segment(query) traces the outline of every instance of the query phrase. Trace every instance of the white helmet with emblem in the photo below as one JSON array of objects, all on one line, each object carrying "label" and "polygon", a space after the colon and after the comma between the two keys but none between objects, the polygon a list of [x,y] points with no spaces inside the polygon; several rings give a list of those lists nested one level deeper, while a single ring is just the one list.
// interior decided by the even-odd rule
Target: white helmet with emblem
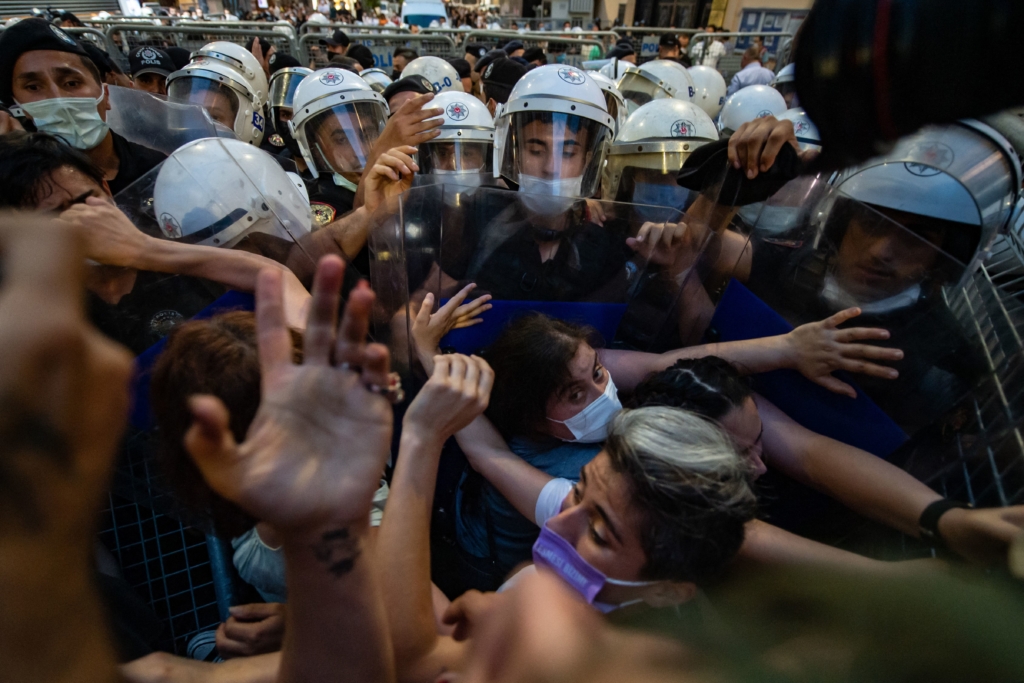
[{"label": "white helmet with emblem", "polygon": [[609,200],[646,204],[658,204],[652,196],[636,196],[641,187],[660,185],[668,187],[663,192],[666,196],[671,195],[679,200],[674,208],[681,208],[687,191],[676,184],[676,176],[685,161],[694,150],[718,139],[718,132],[711,118],[695,103],[674,99],[658,99],[643,105],[631,114],[617,135],[609,153],[604,179],[602,197]]},{"label": "white helmet with emblem", "polygon": [[672,98],[691,101],[696,93],[693,80],[686,68],[676,61],[660,59],[647,62],[637,67],[627,68],[616,84],[627,102],[631,113],[637,108],[655,99]]},{"label": "white helmet with emblem", "polygon": [[168,100],[176,102],[185,102],[203,106],[214,120],[233,130],[240,141],[260,145],[266,129],[263,108],[268,101],[269,89],[265,73],[256,58],[243,47],[229,42],[217,41],[206,45],[194,54],[186,66],[168,76],[167,83]]},{"label": "white helmet with emblem", "polygon": [[821,145],[820,136],[817,128],[806,113],[804,109],[798,107],[789,109],[778,116],[778,120],[788,120],[793,123],[795,135],[801,151],[813,150],[821,150]]},{"label": "white helmet with emblem", "polygon": [[612,79],[609,78],[598,72],[588,72],[588,74],[601,88],[604,93],[608,111],[616,122],[615,132],[621,129],[629,114],[625,100]]},{"label": "white helmet with emblem", "polygon": [[393,81],[385,70],[378,68],[372,68],[370,69],[365,69],[359,74],[362,79],[366,81],[368,85],[376,91],[382,93]]},{"label": "white helmet with emblem", "polygon": [[356,182],[365,165],[370,149],[383,129],[388,115],[387,105],[382,96],[357,75],[337,67],[317,71],[299,84],[293,99],[293,117],[290,123],[291,132],[313,177],[318,178],[320,173],[334,174],[346,177],[349,182]]},{"label": "white helmet with emblem", "polygon": [[730,134],[736,131],[743,124],[756,119],[771,116],[778,117],[787,110],[785,101],[780,93],[771,87],[763,85],[756,85],[743,88],[727,98],[720,114],[718,126],[720,132]]},{"label": "white helmet with emblem", "polygon": [[495,123],[495,173],[517,186],[521,193],[551,197],[591,197],[598,189],[601,173],[614,128],[614,120],[608,112],[604,94],[599,85],[581,69],[570,66],[552,64],[535,68],[523,76],[513,88],[499,118]]},{"label": "white helmet with emblem", "polygon": [[421,174],[441,176],[455,184],[478,185],[487,177],[482,174],[491,175],[493,160],[494,122],[486,106],[477,99],[466,93],[442,92],[424,107],[443,109],[443,121],[438,138],[419,144],[418,161]]},{"label": "white helmet with emblem", "polygon": [[308,201],[301,190],[270,154],[244,142],[222,138],[205,138],[184,145],[169,156],[159,168],[152,191],[153,210],[163,237],[185,243],[219,247],[233,247],[249,234],[256,232],[273,235],[288,241],[296,241],[310,231],[311,221]]},{"label": "white helmet with emblem", "polygon": [[455,68],[445,60],[439,57],[429,56],[423,56],[410,61],[403,70],[401,74],[403,78],[412,75],[419,75],[425,78],[430,82],[435,93],[449,91],[464,92],[461,80]]},{"label": "white helmet with emblem", "polygon": [[927,127],[909,136],[900,139],[890,152],[839,174],[833,182],[840,197],[852,199],[875,208],[911,214],[932,220],[945,231],[939,248],[967,267],[965,273],[970,275],[984,259],[997,235],[1010,224],[1019,198],[1022,179],[1020,161],[1009,142],[990,126],[974,120],[964,120],[954,124]]},{"label": "white helmet with emblem", "polygon": [[782,68],[778,73],[770,85],[782,94],[789,107],[794,108],[800,106],[796,95],[795,72],[795,64],[791,63]]},{"label": "white helmet with emblem", "polygon": [[689,68],[688,71],[693,79],[696,92],[693,101],[699,106],[713,119],[718,116],[725,102],[727,86],[723,76],[716,69],[706,66],[698,65]]}]

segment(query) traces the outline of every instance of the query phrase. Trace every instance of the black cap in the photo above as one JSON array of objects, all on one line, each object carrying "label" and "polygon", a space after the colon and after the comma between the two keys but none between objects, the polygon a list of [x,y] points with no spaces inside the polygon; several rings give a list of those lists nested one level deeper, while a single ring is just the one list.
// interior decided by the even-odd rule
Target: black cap
[{"label": "black cap", "polygon": [[350,43],[348,36],[341,29],[336,29],[331,38],[322,39],[319,41],[321,45],[326,45],[334,47],[348,47]]},{"label": "black cap", "polygon": [[666,33],[661,35],[659,39],[659,47],[679,47],[678,38],[675,34]]},{"label": "black cap", "polygon": [[483,57],[487,52],[486,46],[480,43],[471,43],[466,45],[465,54],[470,54],[474,56],[478,59]]},{"label": "black cap", "polygon": [[191,61],[191,52],[185,48],[174,46],[170,47],[164,48],[165,52],[169,55],[175,67],[175,70],[179,70],[183,68]]},{"label": "black cap", "polygon": [[387,102],[395,95],[402,92],[414,92],[418,94],[425,94],[433,92],[431,84],[425,77],[418,75],[410,75],[412,76],[403,77],[386,87],[382,95]]},{"label": "black cap", "polygon": [[474,70],[480,73],[491,63],[498,58],[506,58],[507,54],[502,49],[495,49],[487,52],[483,57],[479,59],[474,67]]},{"label": "black cap", "polygon": [[20,56],[26,52],[37,50],[50,50],[74,53],[86,59],[90,59],[88,54],[76,40],[60,29],[40,18],[29,18],[16,23],[0,33],[0,101],[8,105],[13,103],[12,84],[14,67]]},{"label": "black cap", "polygon": [[635,54],[635,53],[632,47],[627,45],[618,44],[608,52],[606,56],[608,59],[615,58],[621,59],[624,57]]},{"label": "black cap", "polygon": [[269,70],[271,75],[281,69],[287,68],[302,67],[301,63],[294,57],[287,54],[276,52],[270,56],[268,62]]},{"label": "black cap", "polygon": [[546,64],[546,56],[544,50],[540,47],[537,46],[526,49],[522,57],[528,62],[540,61]]},{"label": "black cap", "polygon": [[528,70],[521,64],[508,58],[494,60],[485,70],[482,75],[484,83],[503,86],[510,88],[516,84]]},{"label": "black cap", "polygon": [[514,51],[521,49],[525,49],[524,43],[520,40],[512,40],[507,43],[503,48],[503,50],[507,55],[511,55]]},{"label": "black cap", "polygon": [[96,66],[100,73],[101,77],[105,79],[107,74],[111,72],[118,74],[124,73],[119,64],[114,61],[107,52],[88,40],[84,40],[79,43],[89,58]]},{"label": "black cap", "polygon": [[772,166],[765,172],[760,172],[754,180],[747,179],[743,172],[733,168],[728,159],[728,137],[698,147],[686,160],[677,177],[677,183],[685,188],[699,193],[714,183],[721,183],[717,203],[723,206],[742,206],[765,201],[776,193],[787,183],[798,176],[801,170],[801,159],[792,145],[784,145]]},{"label": "black cap", "polygon": [[346,52],[346,56],[356,60],[364,69],[374,68],[374,58],[372,53],[368,47],[362,44],[354,44]]},{"label": "black cap", "polygon": [[154,73],[166,77],[172,72],[176,70],[175,66],[169,55],[163,49],[147,46],[140,46],[130,51],[128,56],[130,72],[133,77],[147,73]]},{"label": "black cap", "polygon": [[470,78],[472,70],[468,61],[460,58],[449,58],[447,61],[455,68],[460,78]]},{"label": "black cap", "polygon": [[340,68],[358,74],[362,67],[358,61],[346,55],[340,55],[336,54],[331,57],[328,67],[333,68]]}]

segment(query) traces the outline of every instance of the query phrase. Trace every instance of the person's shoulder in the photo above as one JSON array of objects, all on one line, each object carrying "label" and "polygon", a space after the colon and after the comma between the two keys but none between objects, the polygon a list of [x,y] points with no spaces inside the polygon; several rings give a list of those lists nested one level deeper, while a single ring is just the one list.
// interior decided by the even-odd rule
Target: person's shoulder
[{"label": "person's shoulder", "polygon": [[167,155],[160,151],[129,140],[111,130],[114,145],[120,156],[121,151],[124,150],[134,158],[144,160],[156,160],[155,164],[167,158]]}]

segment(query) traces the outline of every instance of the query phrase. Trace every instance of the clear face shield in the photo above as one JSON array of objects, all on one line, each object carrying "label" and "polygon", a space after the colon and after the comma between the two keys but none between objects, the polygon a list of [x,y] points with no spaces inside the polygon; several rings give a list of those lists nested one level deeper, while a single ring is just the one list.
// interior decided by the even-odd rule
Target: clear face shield
[{"label": "clear face shield", "polygon": [[334,107],[317,115],[305,124],[306,141],[320,170],[330,173],[343,174],[358,174],[364,169],[370,150],[383,128],[385,121],[384,111],[377,102],[355,102]]},{"label": "clear face shield", "polygon": [[477,174],[490,173],[493,165],[493,143],[488,141],[462,140],[435,141],[422,143],[419,149],[419,165],[421,174],[450,175],[448,174]]},{"label": "clear face shield", "polygon": [[611,134],[608,128],[590,119],[574,115],[550,112],[518,112],[512,114],[502,162],[501,174],[519,185],[519,192],[531,195],[574,198],[591,197],[597,191],[607,143]]},{"label": "clear face shield", "polygon": [[477,286],[470,299],[489,293],[493,308],[483,313],[479,324],[451,332],[440,342],[443,349],[473,354],[485,349],[512,320],[530,310],[594,326],[608,342],[632,349],[658,351],[679,347],[682,289],[699,287],[700,272],[693,268],[702,245],[685,240],[679,211],[663,208],[659,223],[673,225],[673,238],[648,248],[635,240],[647,224],[630,205],[596,200],[578,201],[556,221],[539,223],[523,205],[521,193],[490,187],[480,187],[471,196],[456,203],[446,201],[453,188],[445,183],[413,188],[376,214],[369,238],[371,283],[378,297],[374,335],[391,347],[397,363],[415,363],[408,341],[410,317],[426,292],[432,292],[440,305],[470,282]]},{"label": "clear face shield", "polygon": [[630,114],[641,106],[657,99],[670,99],[672,95],[637,69],[632,69],[624,74],[617,84],[618,88],[626,102]]},{"label": "clear face shield", "polygon": [[168,99],[173,102],[191,103],[203,107],[213,120],[233,130],[240,107],[239,96],[234,90],[227,86],[202,77],[188,76],[173,80],[168,87]]},{"label": "clear face shield", "polygon": [[270,91],[269,102],[271,107],[286,107],[291,110],[295,92],[298,86],[308,74],[288,69],[281,72],[273,77],[270,84]]},{"label": "clear face shield", "polygon": [[138,89],[108,86],[110,109],[107,114],[107,122],[111,129],[132,142],[152,148],[169,155],[178,148],[194,140],[211,137],[234,137],[233,130],[215,122],[203,108],[196,105],[170,101]]}]

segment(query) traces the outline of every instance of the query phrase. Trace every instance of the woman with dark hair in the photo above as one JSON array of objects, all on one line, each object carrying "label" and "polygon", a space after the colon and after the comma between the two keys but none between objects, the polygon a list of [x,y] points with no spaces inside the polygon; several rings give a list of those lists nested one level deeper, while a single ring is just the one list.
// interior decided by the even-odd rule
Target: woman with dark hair
[{"label": "woman with dark hair", "polygon": [[[484,353],[496,374],[489,411],[455,436],[475,470],[488,469],[487,482],[469,472],[463,476],[456,498],[456,534],[468,583],[482,589],[494,589],[514,566],[527,558],[538,531],[533,514],[524,514],[537,498],[536,478],[503,477],[500,468],[510,450],[538,471],[545,481],[551,477],[571,479],[596,455],[606,437],[609,424],[622,407],[617,392],[631,392],[641,380],[680,359],[716,354],[727,357],[752,373],[786,367],[797,369],[809,378],[832,389],[846,392],[848,386],[830,375],[838,366],[891,377],[891,369],[846,356],[857,355],[861,346],[834,331],[836,326],[858,314],[855,308],[827,320],[803,326],[786,335],[755,340],[692,347],[661,354],[601,349],[591,329],[535,313],[513,321]],[[413,325],[412,334],[420,361],[429,373],[440,339],[457,320],[455,313],[463,298],[455,297],[432,316],[433,295],[427,295]],[[877,335],[881,331],[859,329],[852,338]],[[868,357],[881,358],[892,349]],[[506,484],[514,488],[511,492],[500,487]]]},{"label": "woman with dark hair", "polygon": [[896,466],[865,451],[806,429],[753,390],[732,364],[718,357],[683,359],[643,381],[634,392],[628,407],[667,406],[688,410],[718,422],[728,432],[740,455],[747,459],[753,478],[763,475],[768,467],[837,500],[857,513],[910,535],[941,543],[967,559],[986,562],[1003,562],[1009,542],[1019,533],[1024,507],[977,510],[946,506],[948,502],[941,495]]}]

